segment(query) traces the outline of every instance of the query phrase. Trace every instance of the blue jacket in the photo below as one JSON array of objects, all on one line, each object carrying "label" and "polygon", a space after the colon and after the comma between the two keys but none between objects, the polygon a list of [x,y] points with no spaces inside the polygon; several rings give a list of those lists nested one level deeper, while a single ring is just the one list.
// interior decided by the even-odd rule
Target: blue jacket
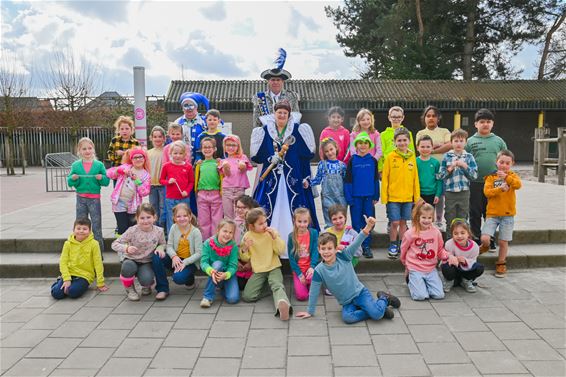
[{"label": "blue jacket", "polygon": [[[309,228],[310,237],[309,248],[310,255],[311,261],[310,266],[314,269],[319,262],[318,241],[318,237],[319,235],[317,229]],[[292,236],[294,235],[291,232],[288,237],[287,245],[289,261],[292,271],[299,277],[303,275],[302,271],[300,269],[298,263],[298,258],[294,251]]]},{"label": "blue jacket", "polygon": [[358,155],[353,155],[349,161],[346,170],[346,175],[344,179],[344,187],[345,197],[348,204],[353,204],[353,197],[370,197],[374,200],[379,200],[380,194],[379,174],[378,169],[378,163],[372,155],[369,153],[362,157]]}]

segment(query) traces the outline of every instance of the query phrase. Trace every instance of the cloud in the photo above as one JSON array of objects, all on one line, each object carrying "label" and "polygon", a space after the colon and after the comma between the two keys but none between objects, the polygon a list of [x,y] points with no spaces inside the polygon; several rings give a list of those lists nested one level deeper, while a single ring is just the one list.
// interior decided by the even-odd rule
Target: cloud
[{"label": "cloud", "polygon": [[194,44],[188,43],[183,47],[172,50],[169,54],[172,59],[190,69],[201,73],[218,75],[227,79],[241,77],[247,73],[238,66],[236,60],[233,55],[229,55],[218,50],[211,44],[204,40],[197,40]]},{"label": "cloud", "polygon": [[128,2],[126,1],[105,1],[83,0],[74,0],[70,1],[65,1],[60,3],[68,8],[82,15],[95,17],[108,23],[120,22],[126,22],[126,18]]},{"label": "cloud", "polygon": [[206,18],[211,21],[222,21],[226,19],[226,11],[225,6],[223,1],[218,1],[209,6],[200,9],[200,13]]},{"label": "cloud", "polygon": [[291,17],[288,27],[288,33],[294,37],[298,37],[299,30],[301,26],[304,26],[307,30],[312,31],[317,31],[320,29],[320,25],[317,24],[311,16],[305,16],[301,13],[293,6],[291,9]]},{"label": "cloud", "polygon": [[141,66],[148,68],[152,65],[149,60],[145,58],[142,52],[136,48],[129,48],[126,52],[122,57],[120,62],[126,67]]},{"label": "cloud", "polygon": [[242,22],[236,23],[232,26],[231,32],[236,35],[247,36],[254,35],[255,33],[255,27],[253,19],[249,18],[244,19]]}]

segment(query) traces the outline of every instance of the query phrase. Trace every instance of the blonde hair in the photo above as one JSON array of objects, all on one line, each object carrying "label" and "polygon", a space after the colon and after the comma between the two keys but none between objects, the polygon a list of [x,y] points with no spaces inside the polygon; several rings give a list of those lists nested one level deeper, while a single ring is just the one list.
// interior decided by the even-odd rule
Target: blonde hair
[{"label": "blonde hair", "polygon": [[119,116],[115,122],[114,121],[115,134],[119,136],[119,129],[121,124],[124,123],[128,124],[131,130],[131,135],[133,135],[134,131],[134,122],[132,118],[128,116]]},{"label": "blonde hair", "polygon": [[190,222],[193,226],[198,227],[198,224],[197,219],[192,212],[189,207],[186,203],[178,203],[173,209],[173,220],[176,224],[175,219],[175,217],[179,211],[185,211],[189,217],[190,218]]},{"label": "blonde hair", "polygon": [[363,116],[368,115],[370,116],[370,123],[369,134],[373,133],[377,130],[375,130],[375,124],[374,126],[375,121],[373,113],[370,110],[363,108],[361,109],[360,109],[356,116],[356,121],[352,129],[352,132],[359,132],[361,131],[361,127],[359,123]]},{"label": "blonde hair", "polygon": [[90,138],[86,137],[82,137],[78,142],[76,147],[76,151],[77,153],[81,158],[82,159],[80,152],[81,145],[85,143],[89,143],[93,147],[94,153],[94,159],[97,159],[96,156],[95,146],[93,141]]},{"label": "blonde hair", "polygon": [[182,126],[174,122],[169,122],[168,125],[167,130],[168,134],[173,130],[177,130],[182,132]]},{"label": "blonde hair", "polygon": [[218,224],[216,228],[216,234],[220,233],[219,232],[223,227],[228,225],[232,227],[233,229],[233,237],[234,237],[237,227],[236,223],[233,220],[229,219],[222,219]]},{"label": "blonde hair", "polygon": [[298,256],[300,251],[299,252],[300,246],[298,240],[298,230],[295,224],[297,217],[304,215],[308,216],[309,224],[310,224],[312,220],[311,218],[310,211],[306,208],[302,207],[298,207],[293,213],[293,230],[292,234],[293,252],[295,256]]},{"label": "blonde hair", "polygon": [[422,230],[420,224],[420,216],[425,212],[430,212],[434,215],[434,211],[435,211],[434,207],[430,204],[423,201],[421,202],[416,204],[412,212],[412,224],[415,229],[417,234]]},{"label": "blonde hair", "polygon": [[172,156],[172,154],[175,149],[176,148],[180,148],[182,151],[184,156],[185,154],[186,156],[186,145],[183,141],[179,140],[177,140],[170,144],[169,151],[169,155]]},{"label": "blonde hair", "polygon": [[390,116],[393,111],[396,111],[401,112],[401,113],[404,117],[404,111],[402,107],[398,106],[392,106],[388,111],[388,116]]},{"label": "blonde hair", "polygon": [[326,160],[327,158],[324,152],[325,148],[329,145],[333,145],[335,148],[338,155],[339,151],[339,147],[334,139],[330,138],[324,138],[321,142],[321,147],[320,147],[323,153],[323,159]]}]

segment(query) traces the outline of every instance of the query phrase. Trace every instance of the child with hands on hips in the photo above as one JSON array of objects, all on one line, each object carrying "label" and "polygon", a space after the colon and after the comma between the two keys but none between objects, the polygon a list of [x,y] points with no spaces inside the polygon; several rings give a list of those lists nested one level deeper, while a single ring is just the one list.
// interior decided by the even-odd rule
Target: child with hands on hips
[{"label": "child with hands on hips", "polygon": [[405,267],[408,274],[408,285],[412,300],[418,301],[430,298],[437,299],[444,299],[444,294],[443,285],[437,270],[438,261],[441,260],[455,266],[458,266],[458,259],[454,256],[449,254],[444,248],[444,243],[439,229],[434,226],[434,207],[426,202],[422,201],[415,206],[413,211],[412,222],[412,227],[406,231],[402,239],[400,260]]},{"label": "child with hands on hips", "polygon": [[134,224],[134,215],[141,204],[144,197],[149,195],[151,187],[150,163],[146,152],[140,148],[134,148],[126,151],[123,158],[123,164],[118,167],[110,168],[107,172],[107,176],[111,179],[118,180],[111,195],[112,209],[116,218],[118,234],[123,234],[128,228]]},{"label": "child with hands on hips", "polygon": [[310,211],[305,208],[297,208],[293,214],[293,232],[289,234],[287,242],[289,261],[292,271],[294,289],[295,297],[300,301],[304,301],[308,299],[309,291],[314,270],[319,260],[319,256],[317,248],[318,240],[318,234],[317,230],[310,227],[311,222]]},{"label": "child with hands on hips", "polygon": [[216,293],[217,288],[224,292],[224,296],[228,304],[236,304],[239,300],[239,291],[236,273],[238,262],[238,247],[234,240],[234,233],[236,229],[236,225],[232,220],[224,219],[218,225],[216,235],[211,237],[204,242],[201,263],[201,268],[206,274],[210,276],[206,285],[200,305],[203,308],[209,308],[213,303]]},{"label": "child with hands on hips", "polygon": [[240,138],[236,135],[227,135],[223,141],[223,148],[227,157],[221,161],[220,167],[220,171],[223,177],[222,182],[222,205],[225,218],[235,219],[235,206],[237,198],[244,195],[246,189],[250,187],[247,172],[253,169],[250,161],[244,153],[243,155]]},{"label": "child with hands on hips", "polygon": [[137,224],[131,227],[116,240],[112,244],[112,249],[118,252],[122,264],[120,275],[120,279],[126,290],[127,298],[132,301],[139,301],[140,297],[136,290],[134,282],[136,275],[142,288],[141,295],[147,295],[151,294],[151,286],[154,280],[154,273],[152,267],[152,254],[157,254],[163,258],[165,254],[165,239],[163,229],[155,225],[156,213],[152,206],[147,203],[143,203],[139,207],[136,213],[136,220]]}]

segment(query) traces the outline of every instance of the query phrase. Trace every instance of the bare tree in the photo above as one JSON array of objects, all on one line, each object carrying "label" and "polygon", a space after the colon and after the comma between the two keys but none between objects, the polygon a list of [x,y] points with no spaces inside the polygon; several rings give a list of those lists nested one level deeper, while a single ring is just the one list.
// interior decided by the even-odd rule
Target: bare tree
[{"label": "bare tree", "polygon": [[566,19],[566,6],[564,6],[559,13],[550,13],[549,16],[552,17],[552,24],[546,34],[543,48],[542,48],[537,79],[539,80],[548,79],[556,79],[566,77],[566,26],[564,22]]}]

